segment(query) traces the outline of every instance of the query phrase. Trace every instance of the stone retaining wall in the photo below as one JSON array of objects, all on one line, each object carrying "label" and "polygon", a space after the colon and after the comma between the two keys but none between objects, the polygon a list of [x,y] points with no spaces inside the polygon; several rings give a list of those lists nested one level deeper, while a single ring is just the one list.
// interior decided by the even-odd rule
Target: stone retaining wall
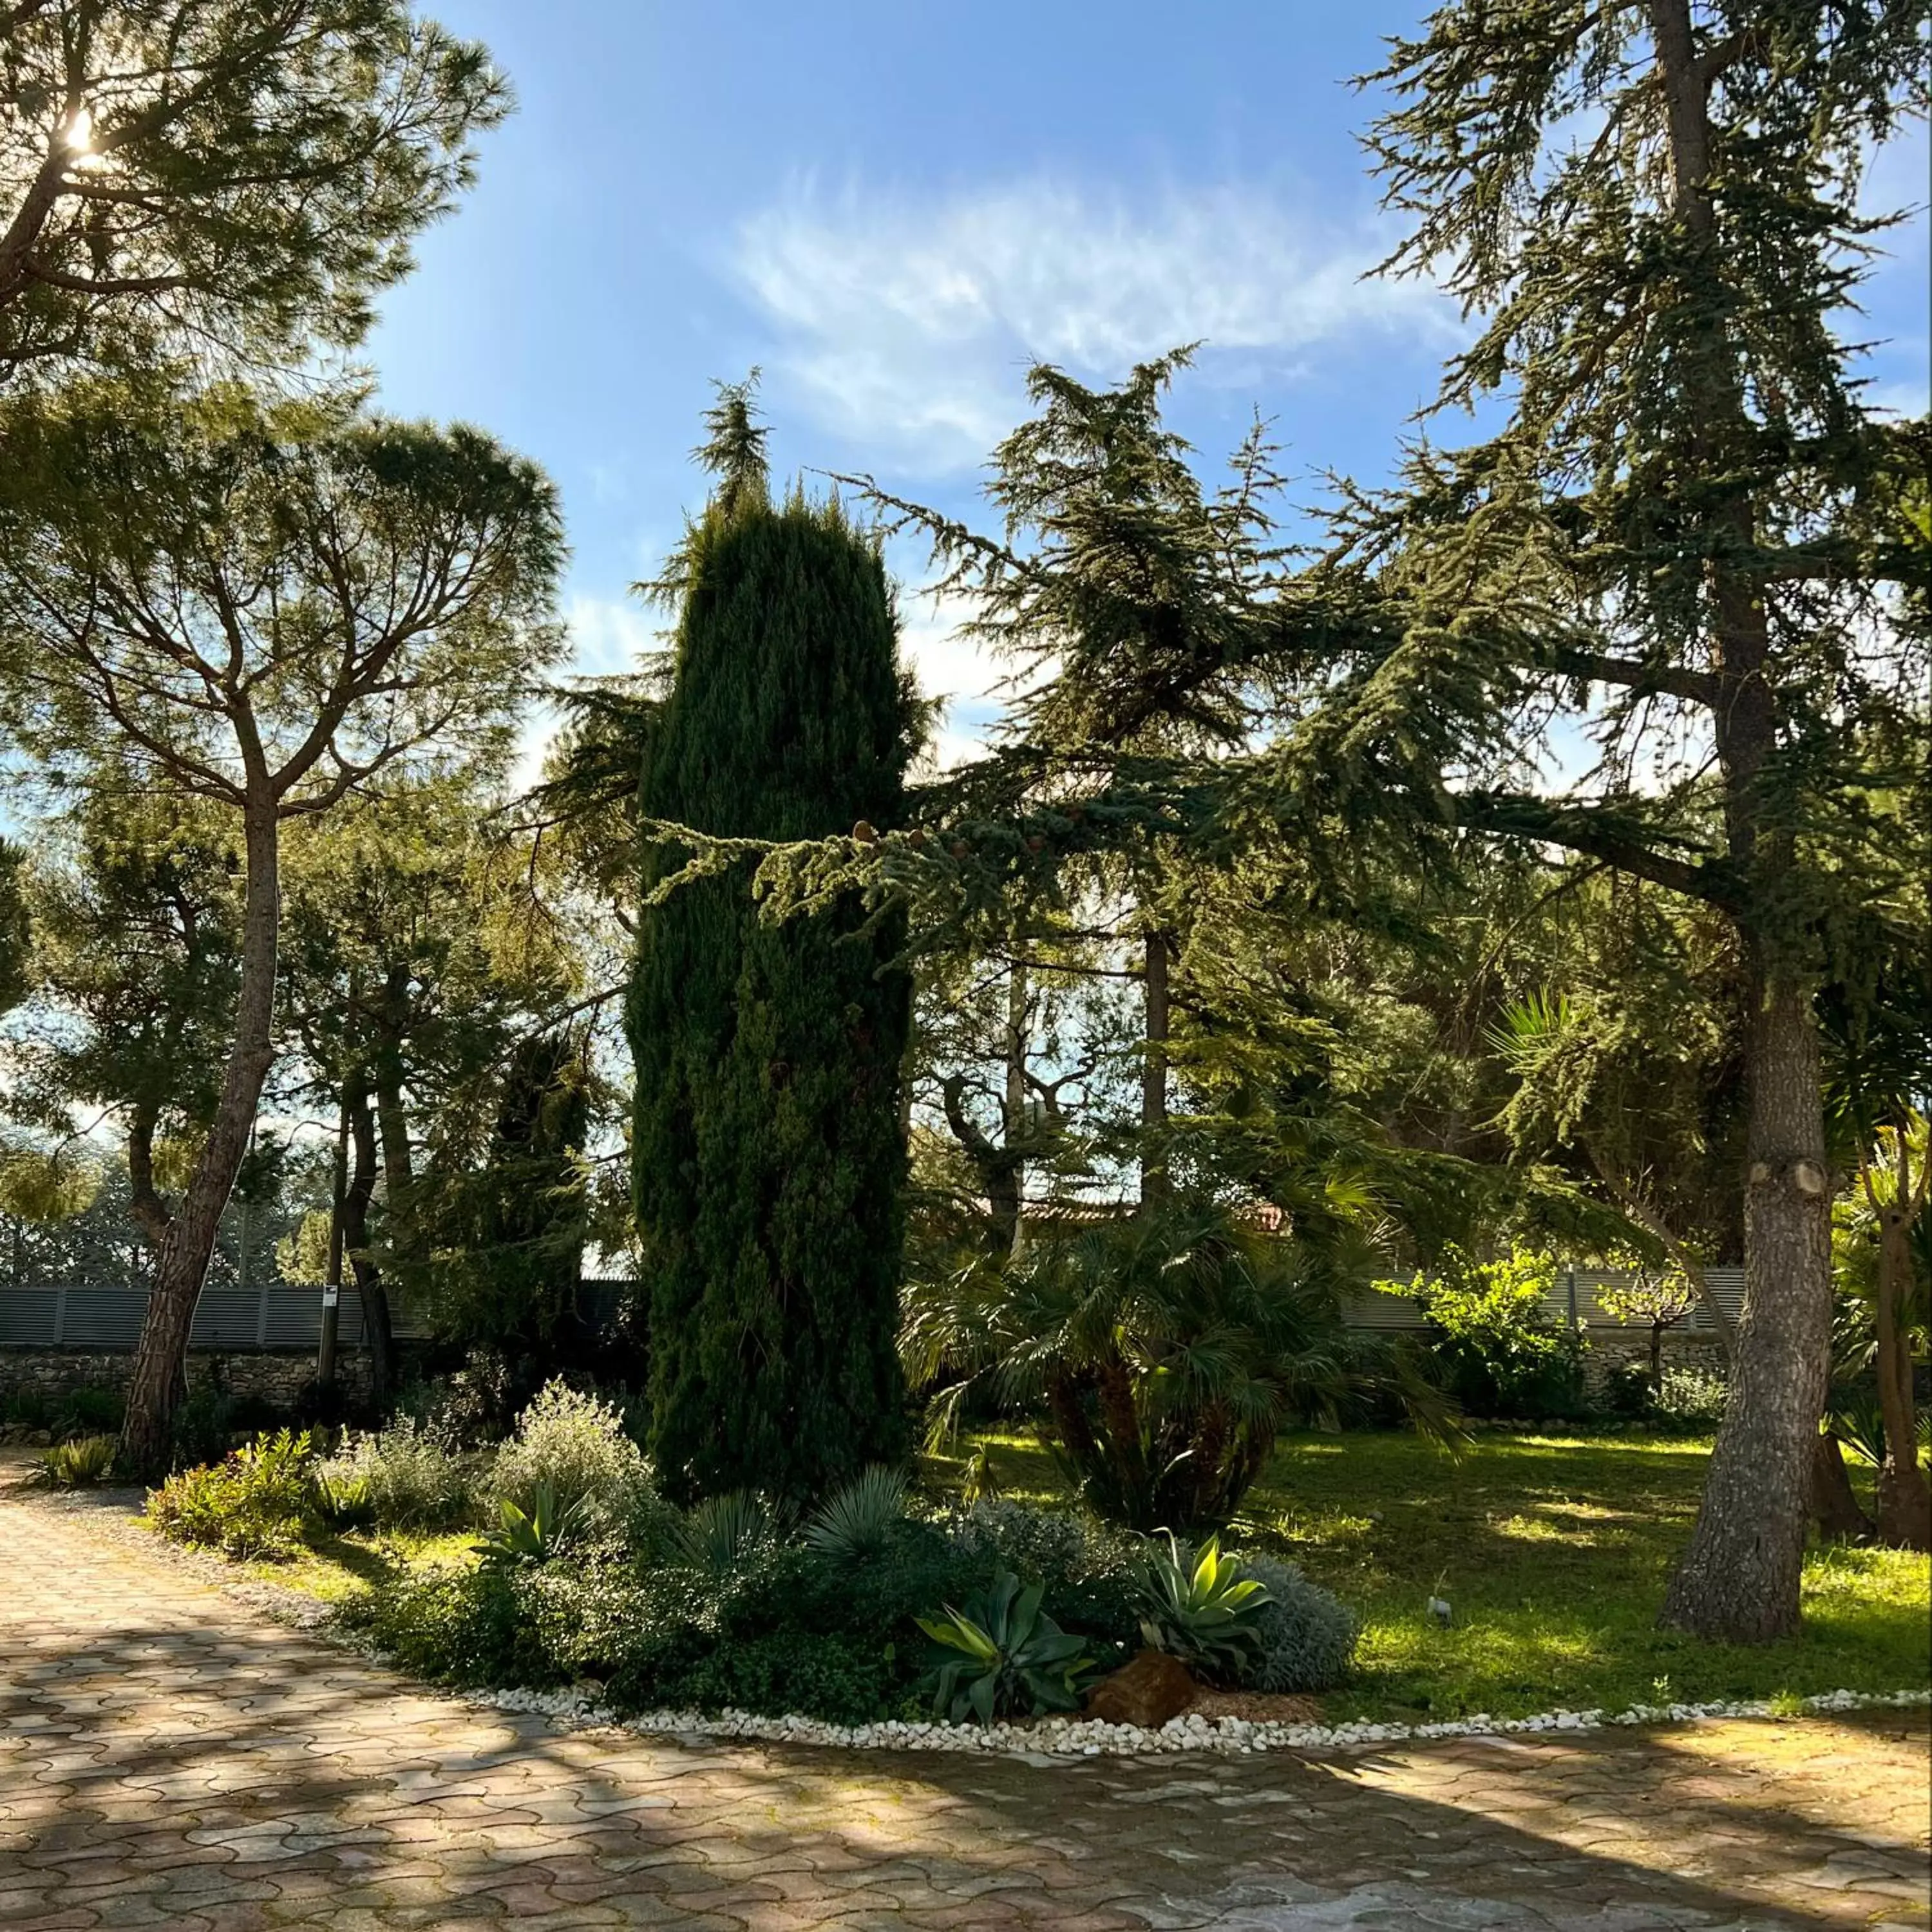
[{"label": "stone retaining wall", "polygon": [[[54,1403],[82,1388],[126,1389],[134,1359],[130,1352],[86,1352],[57,1349],[10,1347],[0,1349],[0,1408],[17,1394],[32,1394]],[[232,1396],[260,1399],[283,1408],[290,1408],[315,1375],[315,1354],[305,1351],[253,1353],[193,1352],[188,1359],[188,1378],[190,1390],[212,1382]],[[368,1358],[359,1352],[345,1352],[338,1357],[336,1375],[344,1395],[352,1402],[367,1400],[370,1388]]]}]

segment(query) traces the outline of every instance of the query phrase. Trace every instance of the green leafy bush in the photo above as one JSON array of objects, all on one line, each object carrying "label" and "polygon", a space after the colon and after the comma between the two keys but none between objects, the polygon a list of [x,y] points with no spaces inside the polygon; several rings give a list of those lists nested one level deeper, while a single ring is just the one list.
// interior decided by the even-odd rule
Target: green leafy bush
[{"label": "green leafy bush", "polygon": [[454,1452],[441,1432],[414,1417],[401,1417],[381,1432],[345,1432],[338,1450],[320,1465],[317,1474],[332,1486],[346,1486],[365,1497],[371,1521],[386,1528],[433,1528],[459,1522],[470,1516],[474,1507],[470,1460]]},{"label": "green leafy bush", "polygon": [[100,1436],[118,1436],[124,1418],[125,1397],[118,1390],[85,1384],[68,1390],[62,1398],[51,1424],[52,1432],[62,1439]]},{"label": "green leafy bush", "polygon": [[1248,1573],[1240,1559],[1222,1552],[1218,1537],[1198,1547],[1170,1534],[1149,1539],[1136,1568],[1142,1636],[1150,1648],[1170,1653],[1209,1682],[1234,1678],[1258,1648],[1260,1617],[1268,1599],[1264,1587]]},{"label": "green leafy bush", "polygon": [[286,1429],[232,1453],[218,1464],[190,1469],[174,1475],[148,1498],[146,1515],[159,1532],[175,1541],[212,1547],[236,1558],[284,1558],[295,1553],[314,1516],[310,1439],[306,1432],[296,1436]]},{"label": "green leafy bush", "polygon": [[1654,1414],[1673,1424],[1698,1427],[1714,1426],[1723,1419],[1727,1389],[1723,1376],[1706,1370],[1682,1366],[1664,1368],[1652,1405]]},{"label": "green leafy bush", "polygon": [[1002,1570],[985,1592],[969,1599],[964,1610],[947,1606],[943,1615],[916,1620],[933,1645],[934,1714],[959,1723],[972,1716],[984,1724],[1016,1713],[1031,1714],[1078,1708],[1080,1681],[1094,1667],[1078,1636],[1064,1632],[1042,1608],[1043,1589],[1039,1583],[1023,1586],[1012,1571]]},{"label": "green leafy bush", "polygon": [[1128,1644],[1136,1639],[1139,1612],[1134,1568],[1138,1540],[1070,1510],[1044,1508],[990,1497],[952,1515],[946,1523],[950,1542],[964,1565],[982,1580],[1004,1567],[1045,1586],[1046,1607],[1058,1621],[1113,1643]]},{"label": "green leafy bush", "polygon": [[548,1687],[566,1681],[574,1672],[546,1641],[541,1620],[532,1614],[525,1580],[549,1573],[486,1564],[467,1569],[441,1566],[398,1577],[352,1600],[341,1612],[345,1623],[364,1634],[404,1668],[432,1681],[458,1686]]},{"label": "green leafy bush", "polygon": [[1265,1600],[1254,1623],[1255,1642],[1236,1662],[1232,1679],[1239,1687],[1271,1694],[1326,1691],[1345,1681],[1352,1667],[1360,1630],[1359,1620],[1337,1598],[1310,1580],[1295,1564],[1250,1552],[1242,1558],[1245,1571],[1265,1592]]},{"label": "green leafy bush", "polygon": [[1577,1416],[1587,1408],[1582,1365],[1585,1343],[1574,1331],[1550,1318],[1545,1300],[1558,1278],[1555,1258],[1545,1252],[1519,1252],[1490,1262],[1477,1262],[1452,1249],[1441,1275],[1418,1276],[1406,1291],[1420,1300],[1437,1334],[1436,1352],[1447,1370],[1450,1394],[1466,1412],[1489,1418],[1537,1419]]},{"label": "green leafy bush", "polygon": [[117,1450],[116,1438],[108,1435],[99,1435],[61,1442],[43,1451],[38,1459],[43,1480],[60,1487],[92,1486],[99,1483],[112,1470]]},{"label": "green leafy bush", "polygon": [[527,1510],[539,1487],[548,1486],[561,1510],[580,1506],[586,1526],[599,1532],[621,1531],[650,1496],[652,1484],[643,1454],[624,1431],[622,1414],[616,1407],[554,1379],[544,1387],[518,1418],[514,1435],[497,1452],[490,1467],[488,1487],[492,1502],[508,1499]]}]

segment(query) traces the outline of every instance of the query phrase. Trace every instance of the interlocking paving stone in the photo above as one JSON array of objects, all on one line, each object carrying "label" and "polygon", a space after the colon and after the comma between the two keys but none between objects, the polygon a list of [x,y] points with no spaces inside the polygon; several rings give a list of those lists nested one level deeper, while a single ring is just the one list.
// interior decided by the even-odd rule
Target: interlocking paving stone
[{"label": "interlocking paving stone", "polygon": [[1797,1928],[1922,1932],[1932,1923],[1928,1723],[1924,1712],[1404,1746],[1360,1756],[1027,1762],[716,1744],[597,1730],[558,1734],[538,1719],[471,1708],[272,1622],[130,1532],[110,1514],[0,1489],[0,1924],[12,1932],[165,1926],[183,1932],[389,1932],[397,1928],[660,1927],[715,1932],[1795,1932]]}]

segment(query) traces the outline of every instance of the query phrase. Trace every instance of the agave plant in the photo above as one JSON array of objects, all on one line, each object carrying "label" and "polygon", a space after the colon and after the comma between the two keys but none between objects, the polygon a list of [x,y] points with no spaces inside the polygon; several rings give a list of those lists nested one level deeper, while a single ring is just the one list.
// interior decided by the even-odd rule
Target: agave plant
[{"label": "agave plant", "polygon": [[879,1464],[869,1468],[834,1494],[806,1523],[802,1537],[808,1546],[836,1561],[856,1562],[875,1556],[885,1550],[892,1531],[904,1517],[907,1481],[904,1471]]},{"label": "agave plant", "polygon": [[1245,1574],[1238,1559],[1222,1553],[1217,1536],[1197,1549],[1170,1533],[1150,1540],[1136,1568],[1134,1582],[1141,1609],[1140,1628],[1148,1647],[1169,1653],[1210,1680],[1234,1676],[1260,1641],[1262,1614],[1270,1600],[1265,1587]]},{"label": "agave plant", "polygon": [[532,1491],[527,1510],[509,1498],[500,1499],[497,1522],[476,1548],[488,1562],[548,1562],[582,1526],[584,1512],[581,1500],[560,1509],[553,1486],[542,1483]]},{"label": "agave plant", "polygon": [[1028,1714],[1073,1709],[1079,1702],[1080,1680],[1095,1666],[1079,1637],[1064,1632],[1042,1610],[1042,1585],[1024,1586],[1012,1571],[1001,1570],[986,1591],[969,1600],[963,1610],[948,1605],[941,1617],[916,1619],[934,1647],[934,1716],[959,1723],[974,1717],[983,1724],[1021,1710]]}]

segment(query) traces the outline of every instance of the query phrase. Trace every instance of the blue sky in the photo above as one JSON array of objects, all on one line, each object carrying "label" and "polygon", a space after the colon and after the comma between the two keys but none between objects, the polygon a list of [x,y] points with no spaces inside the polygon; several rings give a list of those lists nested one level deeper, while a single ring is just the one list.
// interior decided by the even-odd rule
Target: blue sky
[{"label": "blue sky", "polygon": [[[1310,499],[1322,468],[1379,476],[1461,326],[1427,288],[1360,279],[1400,232],[1379,212],[1354,136],[1374,110],[1346,82],[1378,62],[1382,37],[1420,22],[1419,0],[1089,5],[844,0],[820,9],[752,0],[437,0],[438,18],[487,42],[516,86],[519,113],[482,144],[479,183],[453,218],[422,239],[418,273],[388,298],[369,352],[391,410],[478,422],[545,464],[562,488],[574,551],[568,604],[580,668],[621,670],[657,625],[626,591],[662,560],[703,486],[687,459],[712,379],[761,367],[778,467],[871,470],[896,492],[970,510],[987,448],[1023,412],[1023,370],[1040,357],[1099,379],[1187,338],[1210,345],[1176,395],[1173,419],[1211,458],[1239,438],[1256,406],[1270,416]],[[1922,409],[1928,365],[1926,226],[1906,230],[1868,293],[1874,377],[1886,400]],[[944,614],[908,602],[908,644],[928,690],[953,694],[952,746],[987,717],[992,670],[948,640]],[[1926,147],[1918,138],[1883,161],[1874,202],[1925,198]],[[920,558],[892,559],[916,583]]]}]

